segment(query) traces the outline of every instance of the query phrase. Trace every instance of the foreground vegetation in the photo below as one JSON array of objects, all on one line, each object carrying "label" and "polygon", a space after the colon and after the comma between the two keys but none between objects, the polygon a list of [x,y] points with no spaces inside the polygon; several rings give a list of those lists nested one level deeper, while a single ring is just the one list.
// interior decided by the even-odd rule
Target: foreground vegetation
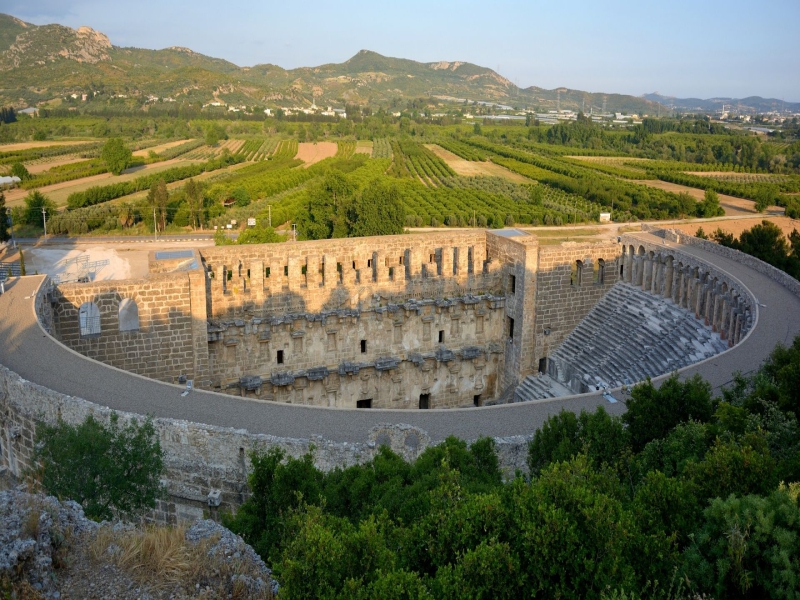
[{"label": "foreground vegetation", "polygon": [[800,593],[800,483],[800,454],[800,431],[796,416],[800,407],[800,336],[790,348],[778,347],[767,362],[750,377],[737,376],[733,385],[715,398],[709,385],[697,377],[682,382],[676,375],[657,388],[648,382],[634,387],[623,417],[610,416],[600,406],[593,414],[564,412],[550,418],[529,444],[530,476],[503,482],[492,439],[481,439],[470,446],[454,438],[429,448],[411,465],[383,446],[370,463],[324,473],[315,468],[312,454],[295,460],[276,450],[252,453],[251,496],[236,514],[225,519],[226,525],[244,537],[274,569],[282,586],[281,597],[290,598],[678,598],[700,593],[720,598],[791,598]]}]

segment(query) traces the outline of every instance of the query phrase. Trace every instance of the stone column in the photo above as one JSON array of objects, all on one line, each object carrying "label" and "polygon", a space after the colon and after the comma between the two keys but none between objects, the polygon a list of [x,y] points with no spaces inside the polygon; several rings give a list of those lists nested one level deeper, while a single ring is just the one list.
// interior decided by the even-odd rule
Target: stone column
[{"label": "stone column", "polygon": [[305,286],[305,279],[301,271],[302,267],[301,260],[298,256],[290,256],[288,259],[288,286],[290,290],[295,290]]},{"label": "stone column", "polygon": [[266,279],[266,286],[272,294],[280,293],[282,289],[283,265],[276,259],[272,259],[269,264],[270,273],[269,278]]},{"label": "stone column", "polygon": [[441,249],[441,275],[445,280],[449,280],[453,278],[453,266],[454,262],[453,257],[453,247],[446,246]]},{"label": "stone column", "polygon": [[622,263],[623,268],[621,280],[626,283],[630,283],[630,255],[627,249],[627,247],[623,246]]},{"label": "stone column", "polygon": [[386,264],[387,260],[387,255],[385,250],[379,250],[374,253],[374,264],[375,282],[380,286],[385,285],[390,281],[389,274],[389,268]]},{"label": "stone column", "polygon": [[649,254],[645,255],[643,263],[643,270],[642,287],[643,291],[649,292],[651,291],[653,271],[654,263],[652,258]]},{"label": "stone column", "polygon": [[457,248],[456,272],[458,280],[462,283],[466,281],[469,269],[468,260],[469,248],[461,246]]},{"label": "stone column", "polygon": [[309,289],[315,289],[319,287],[321,283],[320,266],[320,255],[307,256],[306,284]]},{"label": "stone column", "polygon": [[253,261],[250,265],[250,269],[251,293],[253,293],[256,301],[263,301],[264,297],[264,282],[265,270],[263,261],[257,260],[259,261]]},{"label": "stone column", "polygon": [[406,269],[409,279],[413,281],[417,281],[421,279],[421,251],[418,247],[408,248],[406,256],[407,268]]},{"label": "stone column", "polygon": [[326,253],[323,257],[323,285],[327,288],[333,289],[339,284],[339,274],[337,268],[337,261],[335,256]]},{"label": "stone column", "polygon": [[486,257],[486,253],[485,246],[481,245],[477,245],[472,247],[472,258],[473,262],[472,267],[472,272],[475,277],[481,277],[484,272],[484,264]]},{"label": "stone column", "polygon": [[662,295],[666,298],[672,298],[673,280],[673,261],[668,259],[665,265],[663,278],[664,280]]}]

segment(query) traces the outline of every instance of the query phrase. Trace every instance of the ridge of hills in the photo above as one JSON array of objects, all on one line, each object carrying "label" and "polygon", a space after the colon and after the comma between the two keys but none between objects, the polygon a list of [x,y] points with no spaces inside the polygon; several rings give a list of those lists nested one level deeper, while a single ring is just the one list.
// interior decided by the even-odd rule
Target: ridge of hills
[{"label": "ridge of hills", "polygon": [[[521,109],[544,111],[556,108],[645,114],[666,113],[669,108],[711,110],[719,109],[722,100],[674,99],[654,93],[640,97],[610,93],[592,93],[564,88],[549,90],[534,86],[522,89],[491,69],[460,61],[419,62],[407,59],[389,57],[363,49],[345,62],[286,70],[272,63],[240,67],[226,60],[207,56],[187,48],[174,46],[159,50],[114,46],[106,35],[89,27],[72,28],[57,24],[37,26],[0,12],[0,103],[18,106],[33,105],[76,92],[101,94],[100,98],[121,95],[142,102],[149,96],[170,97],[180,101],[207,103],[213,100],[239,105],[319,104],[340,105],[348,103],[402,109],[408,100],[431,97],[448,98],[453,102],[468,100],[501,104]],[[779,101],[754,97],[730,102],[761,112],[772,109]],[[800,111],[800,104],[785,104]]]},{"label": "ridge of hills", "polygon": [[[106,97],[117,94],[143,100],[149,95],[191,102],[221,101],[229,104],[260,105],[295,104],[308,105],[312,103],[338,105],[349,103],[403,109],[408,100],[436,96],[466,99],[541,110],[556,108],[558,91],[538,88],[521,89],[491,69],[461,61],[424,63],[386,56],[364,49],[345,62],[289,70],[270,64],[240,67],[226,60],[206,56],[183,47],[172,47],[156,50],[114,46],[105,35],[88,27],[74,29],[56,24],[37,26],[8,15],[0,14],[0,104],[32,105],[75,92],[98,92]],[[561,96],[561,108],[601,107],[606,97],[608,110],[652,113],[658,108],[654,102],[633,96],[610,94],[591,94],[575,91]]]}]

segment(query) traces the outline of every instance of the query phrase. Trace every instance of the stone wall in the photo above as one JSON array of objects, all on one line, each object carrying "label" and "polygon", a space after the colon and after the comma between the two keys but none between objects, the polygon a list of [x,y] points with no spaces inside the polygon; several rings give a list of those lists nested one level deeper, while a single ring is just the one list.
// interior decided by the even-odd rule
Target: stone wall
[{"label": "stone wall", "polygon": [[[240,505],[248,496],[247,475],[251,470],[250,451],[280,448],[289,456],[298,458],[311,451],[316,466],[325,471],[370,461],[382,445],[387,445],[406,460],[413,461],[432,443],[425,431],[408,425],[387,425],[374,427],[362,443],[337,443],[316,436],[309,439],[295,439],[249,433],[245,431],[168,419],[156,419],[154,423],[165,455],[165,482],[169,496],[166,501],[160,502],[154,518],[161,522],[192,521],[203,517],[203,512],[209,510],[208,495],[218,489],[221,493],[221,504],[218,510],[230,510]],[[59,418],[70,424],[80,424],[89,414],[106,423],[111,413],[108,409],[75,397],[64,395],[27,381],[0,365],[0,468],[6,467],[15,477],[20,477],[31,465],[37,420],[55,425]],[[513,477],[515,470],[527,471],[526,463],[528,435],[496,439],[500,464],[508,477]],[[118,413],[122,424],[143,417],[128,413]]]},{"label": "stone wall", "polygon": [[584,243],[567,242],[557,246],[540,247],[538,263],[535,328],[533,332],[535,339],[535,350],[524,374],[536,373],[539,369],[541,359],[548,358],[597,303],[620,278],[620,245],[614,242]]},{"label": "stone wall", "polygon": [[755,257],[721,245],[715,242],[695,237],[673,229],[665,229],[643,226],[652,234],[676,243],[699,247],[701,249],[710,253],[739,262],[765,275],[788,289],[794,294],[800,296],[800,282],[781,270]]},{"label": "stone wall", "polygon": [[498,369],[503,363],[502,335],[504,298],[489,295],[467,296],[445,300],[412,300],[365,310],[350,309],[314,314],[292,314],[273,317],[213,320],[208,333],[210,368],[213,383],[216,388],[281,402],[353,408],[368,400],[371,408],[418,408],[423,394],[426,408],[472,406],[494,398]]},{"label": "stone wall", "polygon": [[295,313],[316,313],[347,308],[367,308],[380,303],[398,302],[411,298],[441,298],[497,289],[500,264],[496,261],[486,261],[486,231],[476,230],[439,233],[312,241],[291,243],[218,247],[201,249],[203,265],[209,276],[208,315],[217,318],[251,315],[257,317]]},{"label": "stone wall", "polygon": [[[63,284],[55,288],[50,299],[53,313],[53,334],[65,345],[86,356],[125,370],[163,381],[176,382],[182,377],[200,382],[209,381],[206,324],[205,282],[202,271],[155,275],[146,280],[104,281],[85,284]],[[82,306],[88,306],[83,329],[79,313]]]}]

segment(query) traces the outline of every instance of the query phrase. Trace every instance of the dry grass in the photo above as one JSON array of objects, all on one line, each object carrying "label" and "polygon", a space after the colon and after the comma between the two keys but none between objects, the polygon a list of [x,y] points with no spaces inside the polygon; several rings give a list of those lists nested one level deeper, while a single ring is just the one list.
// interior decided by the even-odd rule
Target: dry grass
[{"label": "dry grass", "polygon": [[457,175],[470,177],[481,176],[489,176],[500,177],[516,183],[523,183],[532,184],[532,180],[519,174],[513,172],[501,166],[491,162],[472,161],[468,161],[446,150],[440,146],[433,144],[425,144],[425,147],[430,150],[447,164]]},{"label": "dry grass", "polygon": [[334,142],[327,142],[305,143],[298,143],[298,151],[295,157],[306,162],[302,167],[307,167],[317,162],[335,156],[339,146]]},{"label": "dry grass", "polygon": [[[203,589],[212,591],[210,597],[241,599],[254,598],[242,582],[236,580],[235,575],[249,574],[241,561],[228,562],[209,555],[209,550],[217,541],[216,537],[193,544],[185,540],[186,528],[180,527],[148,526],[126,531],[115,531],[109,526],[101,526],[89,548],[89,557],[97,563],[109,561],[142,584],[154,589],[164,590],[180,586],[187,590]],[[257,598],[266,600],[272,597],[268,591]]]},{"label": "dry grass", "polygon": [[41,141],[4,144],[0,145],[0,152],[4,152],[24,150],[58,146],[81,144],[87,143],[96,140],[88,139],[83,140],[61,141]]}]

